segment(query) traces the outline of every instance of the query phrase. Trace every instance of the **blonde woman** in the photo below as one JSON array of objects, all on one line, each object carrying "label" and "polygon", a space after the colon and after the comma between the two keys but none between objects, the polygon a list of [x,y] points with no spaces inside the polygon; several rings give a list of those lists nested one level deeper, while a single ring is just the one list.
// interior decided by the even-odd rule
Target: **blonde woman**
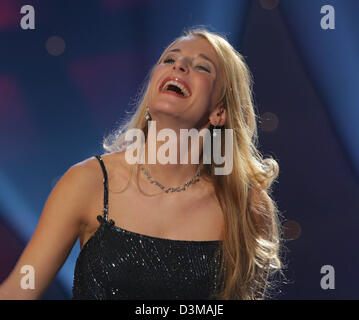
[{"label": "blonde woman", "polygon": [[[187,31],[168,46],[152,69],[149,80],[143,90],[134,113],[104,141],[105,155],[90,158],[69,168],[50,194],[35,232],[11,274],[0,288],[0,299],[37,299],[41,296],[65,261],[75,242],[79,238],[81,250],[76,264],[73,286],[73,299],[263,299],[271,286],[271,274],[281,270],[279,212],[270,195],[271,186],[278,175],[278,165],[274,159],[264,159],[256,148],[257,140],[256,118],[252,100],[250,73],[242,56],[228,42],[225,37],[202,28]],[[162,129],[172,129],[180,138],[180,129],[210,129],[211,135],[225,135],[225,129],[233,129],[233,163],[231,173],[226,175],[215,175],[215,163],[154,163],[132,164],[126,157],[126,145],[125,134],[131,129],[141,129],[145,137],[145,155],[152,151],[159,152],[165,141],[157,142],[153,151],[148,140],[149,121],[156,124],[155,134]],[[36,272],[36,281],[34,290],[22,290],[20,267],[30,264]],[[203,140],[199,152],[203,160]],[[182,142],[178,140],[176,146],[179,150]]]}]

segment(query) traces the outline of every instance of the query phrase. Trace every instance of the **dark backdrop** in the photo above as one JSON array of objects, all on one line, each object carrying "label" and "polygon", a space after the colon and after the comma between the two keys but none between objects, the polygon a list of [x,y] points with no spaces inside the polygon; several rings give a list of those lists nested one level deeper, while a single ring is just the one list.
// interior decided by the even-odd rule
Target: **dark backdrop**
[{"label": "dark backdrop", "polygon": [[[201,24],[214,31],[226,34],[231,43],[244,55],[254,77],[254,91],[260,138],[260,151],[277,159],[280,166],[280,175],[273,194],[284,217],[288,284],[282,286],[278,299],[357,299],[359,259],[357,245],[359,202],[358,174],[359,170],[359,100],[357,95],[359,79],[359,24],[354,20],[359,11],[359,1],[262,0],[208,1],[129,0],[45,1],[0,0],[0,283],[8,275],[34,231],[46,199],[54,185],[70,166],[102,151],[102,137],[114,129],[130,106],[151,67],[165,47],[187,27]],[[70,299],[74,264],[80,249],[77,243],[69,258],[46,293],[44,299]],[[20,7],[31,4],[35,10],[35,30],[23,30],[20,26]],[[320,268],[331,264],[335,270],[335,289],[322,290]],[[324,14],[319,11],[323,5],[332,5],[335,11],[335,29],[322,30],[320,22]]]}]

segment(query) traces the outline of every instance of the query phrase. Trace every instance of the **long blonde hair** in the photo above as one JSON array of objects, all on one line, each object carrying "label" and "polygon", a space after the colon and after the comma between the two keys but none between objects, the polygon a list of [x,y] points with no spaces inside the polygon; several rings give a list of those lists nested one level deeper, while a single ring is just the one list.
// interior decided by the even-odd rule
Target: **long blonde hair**
[{"label": "long blonde hair", "polygon": [[[281,259],[281,242],[280,213],[275,202],[271,197],[272,187],[279,173],[278,163],[272,158],[264,158],[257,149],[258,141],[257,127],[252,94],[252,77],[243,56],[231,46],[224,35],[208,31],[203,26],[183,31],[183,35],[174,40],[167,48],[188,36],[194,36],[206,39],[212,46],[217,54],[224,77],[221,99],[226,110],[226,121],[225,128],[233,129],[233,169],[231,174],[227,175],[215,176],[213,163],[208,165],[201,164],[203,169],[207,170],[214,184],[217,196],[224,215],[224,237],[221,249],[221,268],[219,278],[222,284],[221,290],[213,297],[219,299],[263,299],[269,297],[268,293],[273,286],[273,275],[282,270],[283,266]],[[125,134],[128,129],[135,128],[140,129],[147,134],[148,124],[144,117],[148,103],[148,99],[150,79],[148,79],[138,96],[135,110],[117,129],[104,138],[103,147],[108,152],[116,152],[124,150],[126,146]],[[156,63],[159,64],[166,49]]]}]

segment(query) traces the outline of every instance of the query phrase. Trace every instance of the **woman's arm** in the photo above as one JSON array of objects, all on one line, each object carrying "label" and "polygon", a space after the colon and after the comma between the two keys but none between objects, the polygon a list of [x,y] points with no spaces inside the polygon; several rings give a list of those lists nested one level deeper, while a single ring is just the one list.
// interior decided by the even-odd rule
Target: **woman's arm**
[{"label": "woman's arm", "polygon": [[[47,200],[35,231],[33,235],[19,259],[13,270],[5,281],[0,285],[0,300],[9,299],[39,299],[50,284],[66,260],[78,237],[80,228],[85,222],[86,205],[91,197],[91,167],[84,161],[69,168],[56,185],[50,194]],[[21,273],[21,268],[27,264],[33,267],[35,275],[34,289],[21,289],[21,278],[26,275]]]}]

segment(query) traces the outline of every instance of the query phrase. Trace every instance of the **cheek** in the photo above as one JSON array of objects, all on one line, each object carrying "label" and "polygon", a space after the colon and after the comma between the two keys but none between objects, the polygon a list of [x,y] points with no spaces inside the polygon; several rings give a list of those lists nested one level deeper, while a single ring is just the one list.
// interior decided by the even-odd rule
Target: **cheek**
[{"label": "cheek", "polygon": [[202,77],[197,77],[196,81],[195,82],[196,86],[198,89],[199,90],[206,90],[208,93],[208,90],[211,90],[213,86],[213,82],[212,79],[209,78],[204,76],[200,76]]},{"label": "cheek", "polygon": [[214,93],[214,89],[215,89],[214,85],[214,81],[211,79],[205,78],[201,78],[203,79],[199,79],[197,83],[197,91],[202,98],[202,99],[206,100],[210,100]]},{"label": "cheek", "polygon": [[151,74],[150,79],[150,90],[152,91],[157,90],[160,84],[160,80],[163,76],[164,70],[164,68],[159,65],[158,65],[156,66],[155,66]]}]

